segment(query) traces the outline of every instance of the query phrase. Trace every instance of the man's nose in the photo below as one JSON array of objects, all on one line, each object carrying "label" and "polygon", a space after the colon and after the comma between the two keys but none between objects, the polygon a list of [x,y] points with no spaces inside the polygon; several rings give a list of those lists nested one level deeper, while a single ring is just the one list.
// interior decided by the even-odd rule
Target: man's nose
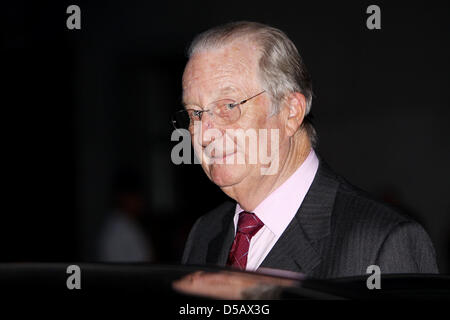
[{"label": "man's nose", "polygon": [[201,123],[201,140],[200,142],[203,148],[204,147],[208,146],[213,140],[214,142],[214,135],[212,135],[207,131],[215,128],[214,127],[213,117],[210,113],[210,112],[207,111],[202,114]]}]

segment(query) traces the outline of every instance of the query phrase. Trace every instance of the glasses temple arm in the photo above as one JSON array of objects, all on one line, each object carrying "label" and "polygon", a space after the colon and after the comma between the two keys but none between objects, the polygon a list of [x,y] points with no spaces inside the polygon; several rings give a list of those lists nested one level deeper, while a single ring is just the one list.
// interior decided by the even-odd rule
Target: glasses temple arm
[{"label": "glasses temple arm", "polygon": [[239,104],[243,104],[247,102],[248,100],[252,99],[261,94],[265,92],[265,90],[262,91],[253,96],[241,101],[242,102],[237,103]]}]

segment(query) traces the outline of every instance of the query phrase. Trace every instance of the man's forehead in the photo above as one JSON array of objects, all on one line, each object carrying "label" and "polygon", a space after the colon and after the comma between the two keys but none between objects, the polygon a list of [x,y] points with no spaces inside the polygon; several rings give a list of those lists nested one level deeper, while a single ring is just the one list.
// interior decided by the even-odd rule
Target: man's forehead
[{"label": "man's forehead", "polygon": [[253,47],[245,43],[237,42],[218,48],[201,50],[193,55],[188,62],[184,74],[183,79],[188,81],[200,76],[210,76],[223,73],[248,72],[256,68],[258,57],[258,53],[253,50]]},{"label": "man's forehead", "polygon": [[232,93],[244,89],[242,86],[251,86],[256,79],[257,65],[257,53],[246,50],[242,47],[238,49],[234,46],[228,46],[221,49],[206,50],[195,54],[189,61],[183,75],[183,95],[191,96],[192,91],[197,91],[198,89],[205,90],[209,89],[221,94]]}]

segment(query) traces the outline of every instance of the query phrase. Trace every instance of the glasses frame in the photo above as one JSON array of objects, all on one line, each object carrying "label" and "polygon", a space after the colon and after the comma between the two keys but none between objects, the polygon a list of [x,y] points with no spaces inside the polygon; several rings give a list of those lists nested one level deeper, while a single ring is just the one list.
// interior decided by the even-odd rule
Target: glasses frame
[{"label": "glasses frame", "polygon": [[[254,95],[235,103],[231,104],[230,104],[229,108],[231,109],[244,104],[250,100],[260,95],[265,92],[267,91],[265,90],[262,91]],[[175,112],[175,114],[179,112],[188,112],[189,110],[193,110],[199,113],[198,116],[200,121],[202,120],[202,116],[204,112],[208,112],[212,110],[210,109],[201,110],[191,109],[182,109],[184,110],[179,110]],[[172,124],[175,129],[181,129],[183,128],[179,128],[175,125],[176,121],[174,118],[175,117],[173,114],[172,119]],[[239,120],[240,116],[239,118],[235,121]],[[221,100],[216,100],[219,101]]]}]

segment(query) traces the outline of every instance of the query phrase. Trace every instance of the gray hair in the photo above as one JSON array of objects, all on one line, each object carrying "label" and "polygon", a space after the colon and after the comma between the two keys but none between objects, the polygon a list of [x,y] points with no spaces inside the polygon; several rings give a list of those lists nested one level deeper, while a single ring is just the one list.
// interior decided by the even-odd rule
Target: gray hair
[{"label": "gray hair", "polygon": [[313,93],[312,90],[312,80],[302,59],[294,43],[289,39],[285,33],[278,29],[260,23],[244,21],[239,22],[233,22],[210,29],[198,35],[192,42],[188,50],[188,58],[190,58],[196,53],[200,51],[219,48],[237,39],[246,39],[252,41],[259,46],[261,54],[259,61],[260,77],[263,87],[270,95],[272,102],[272,110],[271,115],[277,114],[280,110],[281,102],[286,95],[293,92],[300,92],[306,97],[306,107],[305,118],[303,124],[307,132],[313,146],[315,146],[317,141],[317,134],[310,120],[310,113]]}]

